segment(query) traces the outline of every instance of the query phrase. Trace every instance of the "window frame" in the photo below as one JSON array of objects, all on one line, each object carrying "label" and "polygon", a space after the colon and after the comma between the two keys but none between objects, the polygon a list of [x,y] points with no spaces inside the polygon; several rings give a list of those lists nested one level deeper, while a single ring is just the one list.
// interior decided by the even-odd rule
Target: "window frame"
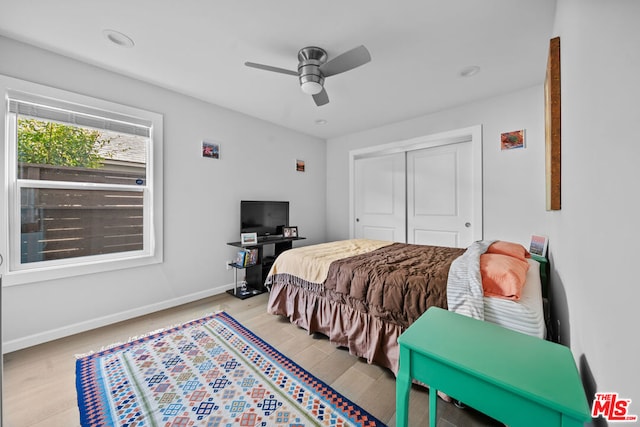
[{"label": "window frame", "polygon": [[[0,75],[0,83],[4,83],[4,97],[2,109],[5,138],[1,161],[6,172],[1,178],[3,193],[0,234],[0,254],[5,260],[0,266],[3,286],[16,285],[154,264],[161,263],[163,259],[163,200],[162,160],[163,146],[163,116],[157,113],[88,96],[53,88]],[[9,99],[18,99],[22,93],[26,99],[37,99],[45,103],[49,100],[55,107],[61,103],[79,109],[76,111],[104,112],[104,118],[110,116],[131,118],[133,123],[145,122],[150,123],[147,156],[147,173],[144,185],[137,187],[114,184],[46,181],[18,179],[17,132],[18,113],[8,111]],[[143,249],[104,254],[22,263],[20,254],[21,232],[20,187],[25,188],[46,188],[121,189],[143,192]]]}]

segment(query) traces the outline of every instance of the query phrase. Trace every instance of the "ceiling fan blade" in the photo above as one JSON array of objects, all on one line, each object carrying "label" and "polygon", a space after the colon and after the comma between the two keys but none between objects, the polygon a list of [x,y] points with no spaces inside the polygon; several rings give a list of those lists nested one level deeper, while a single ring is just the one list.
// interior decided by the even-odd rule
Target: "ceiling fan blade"
[{"label": "ceiling fan blade", "polygon": [[322,91],[317,94],[313,95],[313,98],[317,106],[321,106],[326,104],[329,103],[329,98],[327,93],[325,89],[323,87]]},{"label": "ceiling fan blade", "polygon": [[332,59],[319,67],[325,77],[335,75],[352,69],[367,63],[372,59],[369,52],[365,46],[361,45],[342,54]]},{"label": "ceiling fan blade", "polygon": [[285,74],[296,76],[298,76],[298,72],[285,69],[261,64],[250,62],[245,62],[246,66],[264,70],[269,71]]}]

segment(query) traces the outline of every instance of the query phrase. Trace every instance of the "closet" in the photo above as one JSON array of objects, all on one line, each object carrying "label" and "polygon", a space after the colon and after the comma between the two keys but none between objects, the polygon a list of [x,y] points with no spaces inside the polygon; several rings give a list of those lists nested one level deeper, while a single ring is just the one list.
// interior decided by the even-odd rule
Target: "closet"
[{"label": "closet", "polygon": [[482,160],[481,127],[478,126],[350,152],[351,182],[351,237],[386,240],[409,243],[456,247],[467,247],[474,241],[482,238]]}]

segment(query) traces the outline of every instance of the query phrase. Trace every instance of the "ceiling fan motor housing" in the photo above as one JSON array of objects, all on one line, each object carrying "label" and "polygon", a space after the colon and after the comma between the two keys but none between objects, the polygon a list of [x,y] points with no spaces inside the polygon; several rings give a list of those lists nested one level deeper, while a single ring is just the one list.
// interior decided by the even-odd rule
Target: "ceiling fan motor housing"
[{"label": "ceiling fan motor housing", "polygon": [[299,81],[303,91],[313,94],[317,93],[321,91],[324,83],[324,77],[321,72],[319,67],[327,61],[327,54],[325,50],[317,47],[305,47],[298,52],[299,65],[298,66]]}]

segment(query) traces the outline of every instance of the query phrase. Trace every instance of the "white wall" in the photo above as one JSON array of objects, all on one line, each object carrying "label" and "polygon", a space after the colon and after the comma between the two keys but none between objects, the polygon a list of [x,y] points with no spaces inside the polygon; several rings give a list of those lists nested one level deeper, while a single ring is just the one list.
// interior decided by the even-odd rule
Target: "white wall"
[{"label": "white wall", "polygon": [[[527,245],[532,233],[542,233],[546,231],[544,160],[544,93],[541,85],[513,93],[402,122],[362,132],[327,140],[327,234],[330,241],[349,237],[349,226],[348,151],[403,140],[481,124],[483,137],[483,189],[484,239],[507,239]],[[500,150],[500,133],[526,129],[526,149]],[[540,72],[544,74],[544,63]]]},{"label": "white wall", "polygon": [[622,398],[632,399],[631,413],[640,415],[640,372],[639,368],[640,342],[637,329],[640,324],[638,305],[640,297],[640,281],[636,268],[640,231],[638,227],[640,215],[640,138],[637,133],[640,119],[640,4],[637,0],[558,0],[555,32],[561,38],[562,138],[562,209],[552,215],[551,250],[556,270],[552,278],[560,299],[566,298],[568,309],[563,341],[570,343],[574,356],[588,364],[599,391],[619,392]]},{"label": "white wall", "polygon": [[[325,142],[234,112],[11,40],[0,36],[1,74],[161,113],[164,117],[164,263],[153,266],[2,288],[3,351],[8,351],[114,321],[221,292],[232,285],[233,272],[225,270],[224,261],[232,259],[235,250],[224,243],[239,239],[239,200],[244,199],[290,200],[290,223],[299,227],[300,234],[307,237],[305,244],[325,241]],[[221,160],[201,158],[201,139],[217,140],[221,145]],[[306,173],[295,172],[295,158],[306,160]]]}]

